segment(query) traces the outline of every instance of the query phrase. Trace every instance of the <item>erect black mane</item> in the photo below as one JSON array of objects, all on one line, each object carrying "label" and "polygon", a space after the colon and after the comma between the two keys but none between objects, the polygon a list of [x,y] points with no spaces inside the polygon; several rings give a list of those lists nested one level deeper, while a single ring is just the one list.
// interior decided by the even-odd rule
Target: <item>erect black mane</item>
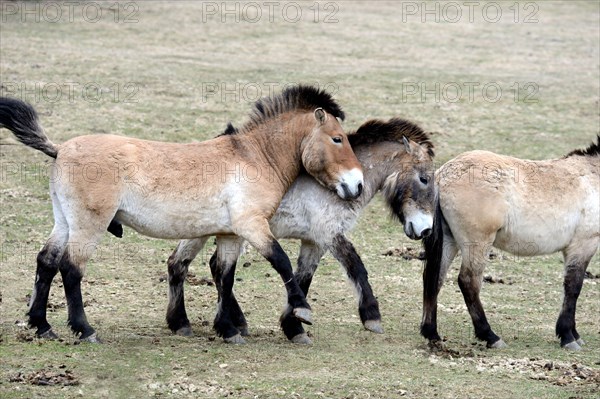
[{"label": "erect black mane", "polygon": [[239,133],[239,130],[233,126],[234,125],[230,122],[228,122],[226,129],[220,134],[218,135],[220,136],[233,135]]},{"label": "erect black mane", "polygon": [[579,149],[572,151],[565,156],[566,159],[566,157],[575,156],[596,156],[600,155],[600,135],[597,135],[597,141],[596,143],[592,143],[591,145],[584,149]]},{"label": "erect black mane", "polygon": [[419,126],[414,123],[404,119],[395,117],[386,121],[375,119],[370,120],[362,124],[355,133],[349,133],[348,138],[352,147],[363,144],[370,144],[388,141],[401,142],[403,137],[425,146],[430,156],[434,157],[434,146],[430,139],[429,134],[422,130]]},{"label": "erect black mane", "polygon": [[340,106],[334,100],[330,94],[323,90],[313,86],[301,84],[284,89],[280,94],[270,97],[265,97],[256,101],[250,116],[250,120],[239,129],[224,132],[224,134],[233,134],[254,128],[268,120],[289,111],[299,110],[312,112],[317,108],[322,108],[328,113],[337,118],[344,120],[345,115]]}]

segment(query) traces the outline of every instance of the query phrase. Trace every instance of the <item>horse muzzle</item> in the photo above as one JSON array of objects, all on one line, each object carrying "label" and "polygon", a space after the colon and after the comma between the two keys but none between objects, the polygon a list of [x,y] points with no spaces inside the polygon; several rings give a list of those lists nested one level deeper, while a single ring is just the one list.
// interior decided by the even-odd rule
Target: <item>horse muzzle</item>
[{"label": "horse muzzle", "polygon": [[414,240],[419,240],[427,237],[432,234],[433,220],[432,216],[422,212],[419,212],[407,218],[404,227],[405,234],[410,238]]},{"label": "horse muzzle", "polygon": [[353,200],[357,198],[362,194],[363,188],[363,174],[361,170],[355,168],[349,171],[343,172],[340,176],[340,181],[336,184],[335,189],[336,194],[341,198],[345,200]]}]

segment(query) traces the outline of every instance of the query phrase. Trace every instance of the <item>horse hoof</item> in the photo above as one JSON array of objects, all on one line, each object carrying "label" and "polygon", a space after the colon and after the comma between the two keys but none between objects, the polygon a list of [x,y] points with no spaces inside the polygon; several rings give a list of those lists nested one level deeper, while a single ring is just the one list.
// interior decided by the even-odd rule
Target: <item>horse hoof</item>
[{"label": "horse hoof", "polygon": [[37,334],[38,337],[44,339],[54,340],[59,338],[57,334],[56,334],[50,329],[45,332],[40,334]]},{"label": "horse hoof", "polygon": [[582,339],[580,338],[575,341],[578,345],[583,346],[585,345],[585,341]]},{"label": "horse hoof", "polygon": [[186,326],[178,329],[175,333],[176,335],[181,336],[187,337],[191,337],[194,335],[190,326]]},{"label": "horse hoof", "polygon": [[508,345],[501,339],[500,339],[492,344],[488,344],[487,347],[490,348],[497,349],[506,348]]},{"label": "horse hoof", "polygon": [[564,345],[563,344],[563,348],[569,350],[575,351],[579,351],[582,350],[581,346],[575,341],[574,341]]},{"label": "horse hoof", "polygon": [[80,338],[80,342],[84,342],[95,343],[99,344],[103,342],[98,338],[96,333],[93,333],[93,334],[85,338]]},{"label": "horse hoof", "polygon": [[230,344],[244,344],[246,343],[243,337],[242,337],[239,333],[235,335],[227,338],[224,338],[224,342]]},{"label": "horse hoof", "polygon": [[380,320],[367,320],[364,324],[364,328],[369,331],[379,334],[383,334],[384,332],[382,325]]},{"label": "horse hoof", "polygon": [[312,345],[312,340],[310,339],[306,333],[301,333],[294,336],[290,341],[296,344],[307,345]]},{"label": "horse hoof", "polygon": [[305,308],[294,308],[293,311],[294,316],[302,322],[306,324],[311,325],[313,324],[312,319],[312,315],[310,310]]},{"label": "horse hoof", "polygon": [[446,344],[441,340],[436,340],[429,340],[428,344],[428,348],[431,350],[436,351],[446,351]]},{"label": "horse hoof", "polygon": [[247,326],[239,326],[236,328],[240,331],[240,335],[244,337],[246,337],[250,335]]}]

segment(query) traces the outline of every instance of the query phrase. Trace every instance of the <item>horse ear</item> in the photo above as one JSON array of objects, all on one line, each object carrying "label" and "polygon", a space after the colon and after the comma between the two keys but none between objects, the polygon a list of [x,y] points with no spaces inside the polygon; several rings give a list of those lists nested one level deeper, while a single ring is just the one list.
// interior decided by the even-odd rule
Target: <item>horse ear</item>
[{"label": "horse ear", "polygon": [[404,135],[403,137],[402,137],[405,148],[407,154],[411,154],[412,150],[411,149],[410,144],[408,140]]},{"label": "horse ear", "polygon": [[328,117],[326,112],[321,108],[317,108],[314,112],[315,118],[320,124],[321,125],[322,125],[327,121]]}]

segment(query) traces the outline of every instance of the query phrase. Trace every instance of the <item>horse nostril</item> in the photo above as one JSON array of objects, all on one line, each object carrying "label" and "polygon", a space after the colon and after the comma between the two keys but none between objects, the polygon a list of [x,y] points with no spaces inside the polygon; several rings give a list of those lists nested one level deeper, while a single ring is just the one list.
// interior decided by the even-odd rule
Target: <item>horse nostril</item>
[{"label": "horse nostril", "polygon": [[428,229],[423,230],[422,235],[423,238],[425,238],[431,235],[432,231],[432,229],[430,228],[426,228]]},{"label": "horse nostril", "polygon": [[363,189],[363,185],[364,184],[360,183],[359,182],[358,187],[357,197],[361,195]]}]

